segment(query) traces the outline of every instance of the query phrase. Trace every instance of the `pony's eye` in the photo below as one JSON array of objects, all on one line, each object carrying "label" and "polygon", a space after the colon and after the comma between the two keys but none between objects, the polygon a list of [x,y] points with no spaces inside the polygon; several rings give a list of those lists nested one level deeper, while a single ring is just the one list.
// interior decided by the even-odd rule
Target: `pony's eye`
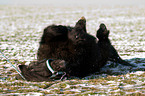
[{"label": "pony's eye", "polygon": [[77,34],[75,37],[76,39],[80,37],[78,36]]}]

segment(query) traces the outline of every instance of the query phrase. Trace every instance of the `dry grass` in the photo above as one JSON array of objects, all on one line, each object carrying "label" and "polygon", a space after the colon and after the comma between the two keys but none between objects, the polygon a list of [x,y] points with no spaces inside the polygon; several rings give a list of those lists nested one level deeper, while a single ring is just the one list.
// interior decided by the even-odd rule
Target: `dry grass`
[{"label": "dry grass", "polygon": [[113,44],[121,55],[121,57],[125,59],[132,64],[137,65],[137,67],[132,68],[109,62],[106,66],[102,68],[101,72],[93,74],[82,79],[74,78],[69,80],[49,82],[30,82],[26,81],[16,80],[15,77],[17,73],[4,58],[0,54],[0,95],[36,95],[47,95],[45,94],[54,95],[61,95],[63,94],[80,96],[85,95],[113,95],[118,96],[122,95],[133,96],[141,96],[145,95],[145,82],[144,84],[145,76],[145,37],[145,17],[144,7],[95,7],[82,8],[78,7],[74,8],[60,8],[56,8],[45,6],[41,7],[37,6],[29,6],[25,7],[15,6],[0,6],[0,46],[0,50],[9,58],[11,62],[15,65],[23,63],[29,64],[30,61],[36,59],[36,55],[39,44],[39,41],[42,34],[43,28],[51,24],[58,24],[69,25],[74,26],[75,22],[82,16],[85,16],[87,20],[87,29],[90,34],[95,35],[95,32],[101,22],[106,24],[111,33],[110,38]]}]

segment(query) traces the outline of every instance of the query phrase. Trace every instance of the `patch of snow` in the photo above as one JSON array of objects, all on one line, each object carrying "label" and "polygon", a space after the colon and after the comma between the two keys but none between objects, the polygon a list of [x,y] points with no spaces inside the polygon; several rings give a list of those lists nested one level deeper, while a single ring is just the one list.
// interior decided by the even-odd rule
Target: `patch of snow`
[{"label": "patch of snow", "polygon": [[138,71],[130,73],[131,74],[140,75],[144,73],[145,73],[144,71]]},{"label": "patch of snow", "polygon": [[105,83],[112,83],[110,84],[115,83],[117,82],[114,81],[108,81]]},{"label": "patch of snow", "polygon": [[72,89],[70,90],[68,91],[78,92],[82,92],[78,89]]}]

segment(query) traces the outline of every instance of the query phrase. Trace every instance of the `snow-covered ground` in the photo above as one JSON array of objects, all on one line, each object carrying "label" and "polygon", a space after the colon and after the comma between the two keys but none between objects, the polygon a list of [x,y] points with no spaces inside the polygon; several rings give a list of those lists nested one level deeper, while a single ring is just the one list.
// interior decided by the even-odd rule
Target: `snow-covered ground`
[{"label": "snow-covered ground", "polygon": [[134,65],[137,67],[130,67],[112,63],[113,62],[108,62],[107,65],[102,68],[100,73],[95,73],[82,79],[74,78],[69,80],[49,82],[30,82],[14,79],[17,73],[5,59],[0,53],[0,95],[34,95],[43,95],[47,94],[54,95],[61,95],[66,94],[71,95],[75,95],[79,94],[84,95],[128,95],[145,95],[145,37],[145,7],[143,6],[88,6],[75,7],[62,6],[56,7],[44,6],[11,6],[13,5],[5,6],[0,5],[0,50],[9,58],[11,62],[15,65],[22,63],[30,64],[28,62],[35,60],[37,56],[36,57],[37,50],[39,46],[39,42],[44,28],[51,24],[56,24],[69,25],[74,26],[75,23],[80,17],[85,16],[87,20],[87,29],[89,33],[95,36],[97,30],[100,23],[105,23],[110,31],[110,39],[112,43],[118,51],[122,58]]}]

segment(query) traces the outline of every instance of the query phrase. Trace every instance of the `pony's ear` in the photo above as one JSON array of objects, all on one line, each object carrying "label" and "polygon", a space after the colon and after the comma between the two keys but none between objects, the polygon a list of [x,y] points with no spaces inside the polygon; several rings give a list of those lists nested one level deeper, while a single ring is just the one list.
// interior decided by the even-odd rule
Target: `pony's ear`
[{"label": "pony's ear", "polygon": [[105,24],[103,23],[100,24],[100,28],[102,31],[106,31],[107,29]]},{"label": "pony's ear", "polygon": [[84,16],[82,17],[81,17],[79,21],[76,23],[75,28],[81,28],[86,32],[87,32],[86,29],[86,20]]},{"label": "pony's ear", "polygon": [[109,35],[110,31],[109,33],[109,30],[107,30],[106,25],[102,23],[101,23],[98,30],[97,29],[97,34],[96,35],[98,39],[107,39]]}]

